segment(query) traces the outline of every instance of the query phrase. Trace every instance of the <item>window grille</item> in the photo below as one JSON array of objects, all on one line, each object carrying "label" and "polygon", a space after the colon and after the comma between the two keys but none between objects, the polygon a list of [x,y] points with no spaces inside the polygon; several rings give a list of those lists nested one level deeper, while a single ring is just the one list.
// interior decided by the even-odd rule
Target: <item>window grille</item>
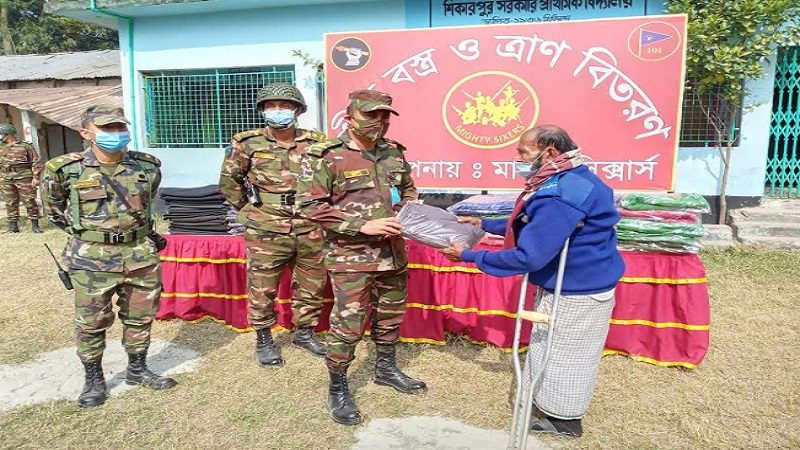
[{"label": "window grille", "polygon": [[143,74],[145,101],[145,130],[149,147],[154,148],[219,148],[228,144],[233,135],[241,131],[262,127],[264,123],[254,105],[259,90],[266,84],[273,82],[284,82],[295,83],[294,66],[179,71],[169,71]]}]

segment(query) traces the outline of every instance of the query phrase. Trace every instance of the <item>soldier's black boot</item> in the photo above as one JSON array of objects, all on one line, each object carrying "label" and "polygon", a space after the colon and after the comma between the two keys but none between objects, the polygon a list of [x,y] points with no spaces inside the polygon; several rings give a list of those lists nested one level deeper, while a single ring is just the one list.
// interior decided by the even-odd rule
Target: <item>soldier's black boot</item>
[{"label": "soldier's black boot", "polygon": [[42,231],[39,226],[38,219],[31,219],[31,230],[33,233],[40,234],[42,233]]},{"label": "soldier's black boot", "polygon": [[101,362],[99,361],[83,362],[85,373],[85,383],[82,391],[77,400],[77,404],[82,407],[92,407],[104,404],[107,398],[108,393],[102,369]]},{"label": "soldier's black boot", "polygon": [[133,385],[139,385],[147,387],[154,390],[163,390],[175,387],[177,383],[174,379],[158,375],[148,369],[146,363],[146,353],[132,354],[128,353],[128,363],[126,379],[126,384]]},{"label": "soldier's black boot", "polygon": [[270,328],[266,327],[261,329],[256,330],[256,350],[255,350],[258,362],[262,366],[281,366],[285,363],[281,356],[280,350],[275,343],[272,337]]},{"label": "soldier's black boot", "polygon": [[423,381],[413,379],[402,372],[396,365],[396,352],[393,347],[391,351],[381,352],[377,351],[376,367],[374,381],[378,384],[390,386],[398,391],[409,394],[417,394],[426,392],[426,385]]},{"label": "soldier's black boot", "polygon": [[330,380],[329,393],[327,403],[327,409],[332,419],[339,424],[350,425],[355,425],[362,422],[362,416],[349,390],[346,372],[330,371]]},{"label": "soldier's black boot", "polygon": [[7,233],[18,233],[20,232],[17,221],[9,221]]},{"label": "soldier's black boot", "polygon": [[313,328],[307,327],[309,328],[298,328],[295,333],[293,340],[293,344],[308,351],[317,356],[324,356],[327,352],[325,345],[317,340],[313,332]]}]

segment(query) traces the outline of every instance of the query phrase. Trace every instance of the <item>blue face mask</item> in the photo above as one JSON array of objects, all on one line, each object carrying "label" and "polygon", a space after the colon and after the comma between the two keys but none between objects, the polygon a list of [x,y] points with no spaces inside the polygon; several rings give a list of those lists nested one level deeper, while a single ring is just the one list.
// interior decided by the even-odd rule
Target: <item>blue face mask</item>
[{"label": "blue face mask", "polygon": [[295,122],[295,110],[291,109],[271,109],[263,111],[263,115],[266,120],[268,126],[277,129],[282,129],[290,127]]},{"label": "blue face mask", "polygon": [[128,131],[120,132],[110,132],[98,131],[96,134],[95,145],[105,151],[111,153],[115,153],[124,149],[131,140],[130,134]]},{"label": "blue face mask", "polygon": [[514,164],[516,174],[522,177],[526,180],[530,178],[540,169],[542,165],[541,160],[545,153],[546,152],[541,152],[539,156],[531,163],[518,161],[515,161]]}]

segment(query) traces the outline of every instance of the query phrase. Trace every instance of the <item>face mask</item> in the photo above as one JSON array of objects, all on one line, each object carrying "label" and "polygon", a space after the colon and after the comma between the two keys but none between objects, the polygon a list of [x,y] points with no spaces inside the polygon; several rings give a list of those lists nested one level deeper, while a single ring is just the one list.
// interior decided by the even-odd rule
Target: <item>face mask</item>
[{"label": "face mask", "polygon": [[290,127],[295,121],[295,110],[291,109],[271,109],[265,110],[262,113],[269,127],[279,129],[284,129]]},{"label": "face mask", "polygon": [[385,132],[385,124],[381,118],[378,118],[370,120],[362,120],[353,118],[353,132],[371,141],[376,141],[382,137]]},{"label": "face mask", "polygon": [[514,162],[515,166],[515,170],[518,175],[522,176],[526,180],[530,178],[541,168],[542,164],[541,160],[545,153],[544,151],[531,163],[516,161]]},{"label": "face mask", "polygon": [[107,152],[114,153],[118,152],[125,148],[131,140],[130,133],[126,131],[122,132],[111,132],[97,131],[94,144],[98,147]]}]

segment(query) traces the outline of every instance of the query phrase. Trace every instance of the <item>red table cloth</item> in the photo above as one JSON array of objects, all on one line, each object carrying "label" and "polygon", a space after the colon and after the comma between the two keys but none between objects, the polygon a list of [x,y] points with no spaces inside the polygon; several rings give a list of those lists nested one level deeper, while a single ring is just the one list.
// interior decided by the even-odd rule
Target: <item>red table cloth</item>
[{"label": "red table cloth", "polygon": [[[663,366],[696,367],[704,358],[709,344],[710,310],[705,269],[698,255],[622,252],[627,268],[618,288],[605,353],[627,355],[637,360]],[[433,249],[408,240],[409,264],[409,283],[406,317],[401,329],[402,341],[443,345],[446,341],[446,332],[461,335],[476,342],[491,344],[510,351],[521,277],[498,278],[481,273],[472,263],[452,263]],[[169,244],[161,254],[164,287],[158,319],[179,318],[190,321],[214,319],[237,331],[250,331],[247,318],[246,256],[242,237],[224,236],[165,235]],[[290,275],[287,271],[282,280],[276,305],[279,328],[292,328]],[[328,329],[328,315],[332,305],[331,292],[328,286],[325,296],[325,307],[317,331]],[[500,248],[500,243],[490,241],[479,246],[493,251]],[[530,324],[523,329],[522,343],[527,344],[530,333]]]}]

